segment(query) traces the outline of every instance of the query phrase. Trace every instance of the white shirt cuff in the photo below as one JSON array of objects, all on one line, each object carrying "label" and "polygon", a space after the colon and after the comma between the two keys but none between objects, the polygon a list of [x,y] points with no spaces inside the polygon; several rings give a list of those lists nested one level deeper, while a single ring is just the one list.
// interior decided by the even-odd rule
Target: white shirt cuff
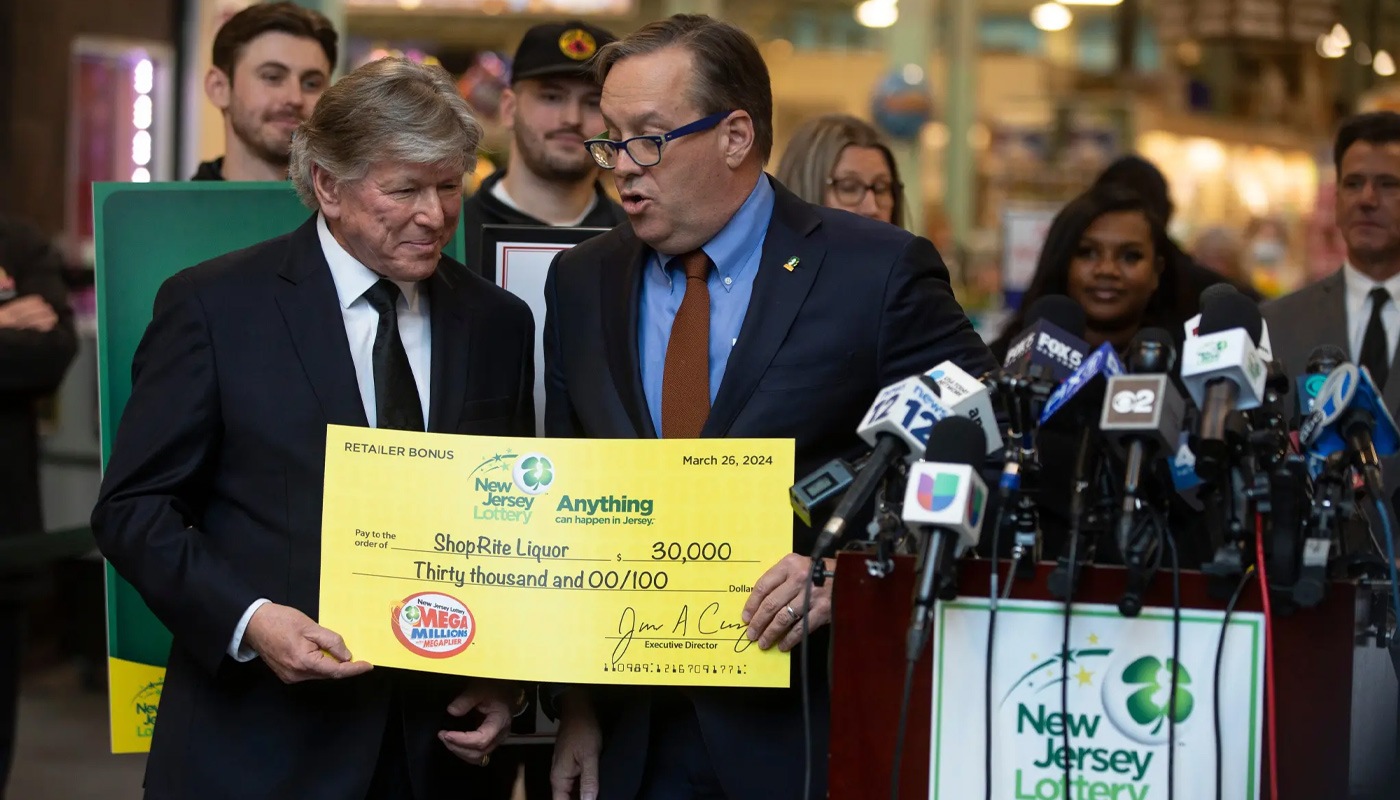
[{"label": "white shirt cuff", "polygon": [[234,632],[227,652],[229,656],[238,662],[247,662],[257,658],[258,653],[252,649],[243,645],[243,639],[248,625],[255,612],[263,605],[269,603],[269,599],[258,599],[250,605],[241,618]]}]

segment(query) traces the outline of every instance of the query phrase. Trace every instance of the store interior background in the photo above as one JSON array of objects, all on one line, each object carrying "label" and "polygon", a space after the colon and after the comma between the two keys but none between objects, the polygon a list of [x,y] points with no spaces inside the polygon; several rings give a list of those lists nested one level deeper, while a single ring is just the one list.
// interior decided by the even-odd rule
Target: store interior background
[{"label": "store interior background", "polygon": [[[388,52],[440,63],[455,76],[489,128],[477,179],[503,161],[508,146],[494,109],[512,51],[525,29],[541,19],[583,17],[623,34],[670,12],[702,11],[735,21],[759,40],[771,71],[775,98],[776,164],[790,130],[814,115],[838,111],[878,120],[893,137],[910,198],[910,228],[932,239],[952,266],[957,295],[982,330],[992,332],[1033,269],[1039,240],[1055,211],[1118,155],[1137,151],[1157,163],[1169,177],[1177,210],[1171,233],[1188,246],[1209,227],[1223,227],[1241,240],[1254,285],[1267,295],[1278,295],[1338,268],[1343,254],[1332,220],[1331,136],[1339,117],[1361,110],[1400,107],[1395,57],[1400,57],[1400,0],[1063,0],[620,0],[301,0],[331,16],[343,34],[340,73]],[[214,31],[247,0],[0,0],[0,212],[33,222],[68,252],[83,345],[53,409],[46,437],[44,485],[47,525],[80,546],[100,476],[91,265],[91,181],[181,180],[222,150],[222,123],[201,90]],[[45,591],[78,593],[71,631],[37,629],[29,662],[36,673],[67,667],[92,692],[102,691],[102,595],[97,558],[90,554],[55,568]]]}]

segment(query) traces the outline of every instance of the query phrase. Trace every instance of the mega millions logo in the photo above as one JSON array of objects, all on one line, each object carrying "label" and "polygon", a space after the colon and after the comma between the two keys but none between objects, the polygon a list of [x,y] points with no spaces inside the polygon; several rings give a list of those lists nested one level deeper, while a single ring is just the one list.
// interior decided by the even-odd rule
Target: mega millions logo
[{"label": "mega millions logo", "polygon": [[476,631],[474,618],[467,606],[455,597],[437,592],[423,592],[408,597],[392,606],[391,625],[396,638],[411,652],[429,658],[446,658],[459,654],[470,645]]},{"label": "mega millions logo", "polygon": [[[1172,729],[1169,719],[1174,716],[1178,747],[1189,734],[1195,704],[1191,675],[1184,667],[1159,654],[1113,649],[1092,633],[1075,646],[1058,653],[1024,655],[1034,664],[1004,693],[999,708],[1000,726],[1010,725],[1020,753],[1015,772],[1016,797],[1052,799],[1070,797],[1125,797],[1137,800],[1158,796],[1152,785],[1166,780],[1167,745]],[[1077,777],[1067,793],[1062,785],[1066,759]],[[1170,701],[1173,670],[1177,681],[1175,708]],[[1068,713],[1061,705],[1061,691],[1068,691]],[[1068,751],[1063,747],[1066,728],[1072,738]]]}]

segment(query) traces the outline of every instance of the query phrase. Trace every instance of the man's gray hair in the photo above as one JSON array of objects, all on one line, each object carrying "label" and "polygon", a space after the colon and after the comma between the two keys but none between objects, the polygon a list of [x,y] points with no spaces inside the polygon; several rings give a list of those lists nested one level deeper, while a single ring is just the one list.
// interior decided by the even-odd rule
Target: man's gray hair
[{"label": "man's gray hair", "polygon": [[290,150],[290,177],[304,205],[318,210],[311,166],[317,165],[339,182],[363,179],[373,163],[389,161],[460,166],[462,173],[475,169],[476,151],[484,131],[442,67],[424,66],[402,58],[383,58],[360,67],[330,87],[319,100],[311,117],[297,129]]}]

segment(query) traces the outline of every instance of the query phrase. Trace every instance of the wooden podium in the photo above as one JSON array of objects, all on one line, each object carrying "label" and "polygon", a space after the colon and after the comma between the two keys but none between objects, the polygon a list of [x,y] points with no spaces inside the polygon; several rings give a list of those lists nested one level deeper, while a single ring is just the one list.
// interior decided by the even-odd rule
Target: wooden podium
[{"label": "wooden podium", "polygon": [[[884,578],[871,577],[866,567],[867,554],[850,552],[839,555],[834,592],[829,800],[869,800],[889,797],[893,754],[905,664],[905,637],[909,625],[915,579],[913,557],[897,557],[895,573]],[[1347,798],[1355,593],[1351,584],[1333,584],[1323,605],[1274,619],[1274,641],[1280,800],[1339,800]],[[913,688],[900,782],[900,798],[927,798],[929,793],[931,690],[931,646],[922,655]],[[1075,602],[1116,604],[1124,589],[1124,570],[1114,567],[1090,567],[1083,575]],[[1208,596],[1206,578],[1196,571],[1181,574],[1181,607],[1223,610],[1226,603]],[[990,561],[965,562],[961,576],[962,594],[986,596]],[[1016,582],[1012,599],[1053,600],[1045,586],[1053,564],[1039,564],[1034,580]],[[1170,573],[1160,571],[1145,599],[1147,606],[1172,607]],[[1235,608],[1242,611],[1262,611],[1258,580],[1252,580]],[[1267,740],[1263,744],[1261,799],[1270,796]],[[981,724],[964,735],[983,736]],[[983,770],[980,763],[967,765],[968,770]],[[1008,562],[1000,562],[1003,576]]]}]

